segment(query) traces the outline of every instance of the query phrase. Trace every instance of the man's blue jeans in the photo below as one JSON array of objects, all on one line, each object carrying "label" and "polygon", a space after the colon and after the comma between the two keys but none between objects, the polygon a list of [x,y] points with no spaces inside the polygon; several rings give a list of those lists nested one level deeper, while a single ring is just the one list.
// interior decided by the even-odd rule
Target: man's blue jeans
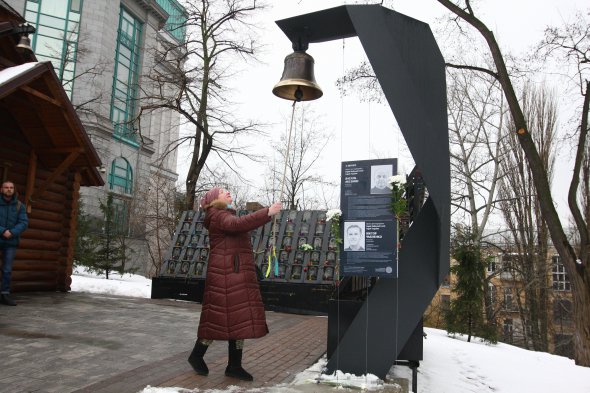
[{"label": "man's blue jeans", "polygon": [[2,254],[2,277],[0,291],[1,294],[6,294],[10,293],[10,286],[13,263],[15,257],[16,251],[15,247],[6,248],[0,249],[0,251]]}]

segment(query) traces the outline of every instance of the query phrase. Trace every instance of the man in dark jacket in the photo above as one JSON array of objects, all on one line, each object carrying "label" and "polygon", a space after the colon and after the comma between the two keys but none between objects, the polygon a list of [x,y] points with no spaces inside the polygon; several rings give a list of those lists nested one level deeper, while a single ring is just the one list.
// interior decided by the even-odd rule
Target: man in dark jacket
[{"label": "man in dark jacket", "polygon": [[28,227],[28,219],[25,205],[18,201],[17,194],[14,183],[10,181],[4,181],[1,186],[0,201],[0,251],[2,254],[2,277],[0,289],[0,303],[11,306],[16,306],[16,302],[10,297],[10,287],[12,268],[17,246],[18,246],[21,233]]}]

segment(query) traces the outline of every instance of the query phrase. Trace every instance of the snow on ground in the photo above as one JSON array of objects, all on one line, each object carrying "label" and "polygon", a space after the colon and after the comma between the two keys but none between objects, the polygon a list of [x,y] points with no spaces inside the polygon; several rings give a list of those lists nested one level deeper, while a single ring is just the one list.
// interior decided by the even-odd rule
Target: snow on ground
[{"label": "snow on ground", "polygon": [[567,392],[590,393],[590,368],[576,366],[573,360],[567,358],[546,353],[526,350],[503,343],[491,345],[478,341],[467,342],[464,336],[456,339],[449,337],[444,330],[425,328],[427,336],[424,342],[424,360],[420,363],[418,378],[418,392],[454,393],[483,392],[510,393],[548,393]]},{"label": "snow on ground", "polygon": [[[506,393],[557,393],[561,392],[576,393],[590,393],[590,368],[576,366],[573,360],[547,353],[530,351],[505,344],[488,345],[476,339],[469,343],[464,337],[451,338],[442,330],[426,328],[427,337],[424,342],[424,358],[418,369],[418,393],[479,393],[483,392]],[[225,390],[190,390],[179,388],[157,388],[148,386],[140,393],[187,393],[191,392],[214,393],[224,393],[267,392],[271,393],[310,392],[333,390],[343,391],[354,390],[363,390],[374,391],[385,390],[389,385],[370,374],[359,376],[339,372],[331,376],[320,374],[327,360],[323,358],[308,369],[297,375],[291,385],[279,385],[274,388],[245,390],[232,385]],[[72,291],[149,298],[151,294],[151,280],[141,276],[126,274],[121,276],[113,272],[108,281],[102,276],[95,275],[82,268],[76,268],[72,277]],[[393,374],[396,377],[408,378],[411,382],[411,371],[406,367],[395,367]]]},{"label": "snow on ground", "polygon": [[122,276],[115,272],[110,272],[108,281],[104,275],[99,275],[89,272],[85,267],[76,267],[73,272],[71,290],[75,292],[96,293],[103,294],[147,298],[151,298],[151,280],[140,275],[126,274]]}]

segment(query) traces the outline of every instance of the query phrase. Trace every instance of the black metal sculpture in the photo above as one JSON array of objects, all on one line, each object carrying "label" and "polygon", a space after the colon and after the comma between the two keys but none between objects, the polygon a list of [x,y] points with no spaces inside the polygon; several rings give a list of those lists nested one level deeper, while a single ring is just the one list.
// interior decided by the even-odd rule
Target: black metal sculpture
[{"label": "black metal sculpture", "polygon": [[428,25],[378,5],[348,5],[277,21],[278,25],[293,43],[316,43],[355,36],[359,38],[417,165],[428,188],[429,196],[405,236],[399,255],[399,279],[377,279],[359,311],[340,336],[338,344],[328,360],[328,373],[338,369],[358,375],[368,373],[384,378],[410,339],[420,327],[422,315],[449,269],[450,199],[450,177],[445,72],[444,61]]}]

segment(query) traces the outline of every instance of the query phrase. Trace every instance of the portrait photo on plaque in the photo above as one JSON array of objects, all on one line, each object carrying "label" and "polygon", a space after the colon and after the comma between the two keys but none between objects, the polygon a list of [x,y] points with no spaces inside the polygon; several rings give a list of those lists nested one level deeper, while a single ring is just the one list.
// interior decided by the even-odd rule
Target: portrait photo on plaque
[{"label": "portrait photo on plaque", "polygon": [[183,245],[186,239],[186,235],[182,234],[179,234],[177,238],[176,245]]},{"label": "portrait photo on plaque", "polygon": [[372,165],[371,168],[371,183],[370,194],[387,194],[392,193],[388,186],[388,181],[391,176],[393,176],[393,165]]},{"label": "portrait photo on plaque", "polygon": [[325,224],[317,224],[315,230],[315,234],[318,235],[323,235],[324,231]]},{"label": "portrait photo on plaque", "polygon": [[288,222],[286,226],[285,233],[289,236],[293,234],[295,226],[292,222]]},{"label": "portrait photo on plaque", "polygon": [[334,270],[332,267],[328,267],[324,269],[322,279],[325,281],[331,280],[333,278],[333,274]]},{"label": "portrait photo on plaque", "polygon": [[299,248],[303,246],[305,243],[306,245],[306,238],[302,237],[301,236],[298,240],[298,243],[297,247]]},{"label": "portrait photo on plaque", "polygon": [[312,251],[310,259],[312,264],[318,264],[320,259],[320,253],[317,251]]},{"label": "portrait photo on plaque", "polygon": [[299,280],[301,277],[302,267],[297,265],[296,265],[292,267],[291,275],[291,279],[294,280]]},{"label": "portrait photo on plaque", "polygon": [[180,268],[180,273],[183,274],[188,274],[190,267],[190,263],[186,261],[185,261],[181,263]]},{"label": "portrait photo on plaque", "polygon": [[321,250],[322,246],[322,238],[318,237],[315,237],[313,241],[313,246],[314,250]]},{"label": "portrait photo on plaque", "polygon": [[350,221],[344,223],[344,251],[365,251],[365,221]]},{"label": "portrait photo on plaque", "polygon": [[197,276],[201,276],[203,274],[204,266],[205,266],[204,263],[200,262],[196,264],[195,269],[195,275]]},{"label": "portrait photo on plaque", "polygon": [[294,263],[299,264],[303,263],[304,259],[304,253],[302,251],[298,251],[296,254]]},{"label": "portrait photo on plaque", "polygon": [[285,263],[288,262],[289,256],[288,252],[284,251],[281,251],[279,255],[279,260],[281,263]]}]

